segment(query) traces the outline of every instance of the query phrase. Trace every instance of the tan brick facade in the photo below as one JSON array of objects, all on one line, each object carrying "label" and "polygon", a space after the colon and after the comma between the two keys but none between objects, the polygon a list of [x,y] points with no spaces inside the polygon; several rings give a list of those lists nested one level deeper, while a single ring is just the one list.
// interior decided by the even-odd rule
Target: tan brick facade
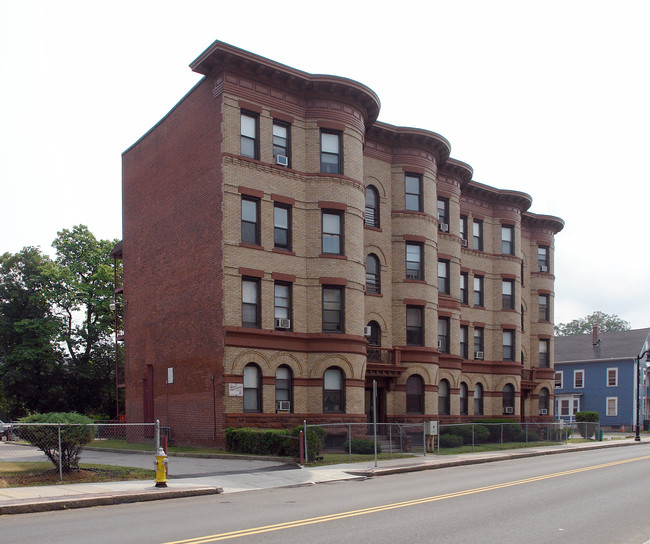
[{"label": "tan brick facade", "polygon": [[[173,427],[177,442],[222,443],[222,429],[229,425],[284,427],[310,422],[364,422],[369,410],[366,393],[375,379],[380,392],[380,414],[383,421],[462,420],[503,416],[540,419],[539,391],[553,392],[552,359],[541,369],[538,356],[540,339],[553,340],[553,236],[563,228],[561,219],[528,213],[531,198],[521,192],[503,191],[473,181],[471,167],[449,157],[449,142],[427,130],[397,128],[377,121],[380,101],[370,89],[350,80],[329,76],[312,76],[215,41],[191,66],[206,77],[155,127],[124,154],[124,276],[127,400],[127,417],[134,420],[148,414]],[[338,136],[339,153],[340,173],[321,168],[321,142],[326,134]],[[287,128],[289,167],[274,164],[274,123]],[[275,209],[289,214],[288,248],[276,241]],[[366,259],[372,253],[379,261],[380,289],[367,289]],[[420,277],[405,277],[414,255],[407,260],[407,245],[421,248]],[[379,224],[373,226],[366,209],[366,191],[377,191]],[[438,260],[448,263],[448,295],[438,291]],[[512,309],[502,309],[502,282],[514,285]],[[472,303],[474,277],[483,277],[483,306]],[[502,253],[502,226],[512,230],[513,255]],[[484,332],[483,358],[475,357],[473,334],[480,327]],[[539,294],[549,296],[549,320],[539,321]],[[449,388],[449,413],[439,413],[439,387]],[[482,249],[473,249],[472,222],[482,224]],[[482,413],[474,413],[476,386],[483,387]],[[242,114],[256,121],[254,134],[242,129]],[[446,224],[438,216],[438,198],[448,202]],[[504,331],[514,339],[510,358],[504,356]],[[506,411],[503,390],[513,387],[512,411]],[[421,181],[416,194],[406,188],[405,175]],[[461,273],[467,276],[468,303],[461,301]],[[547,248],[547,267],[540,272],[538,249]],[[467,357],[461,351],[461,327],[467,327]],[[407,328],[407,319],[422,315],[423,326]],[[175,369],[174,384],[164,382],[168,367]],[[423,410],[413,410],[414,395],[422,397]],[[449,325],[440,345],[439,320]],[[461,217],[467,220],[464,243],[460,235]],[[367,338],[364,329],[371,324],[378,336]],[[279,373],[290,371],[288,390]],[[340,392],[333,388],[339,375],[343,377]],[[331,243],[339,243],[340,253],[330,253]],[[209,263],[196,257],[203,253],[214,257]],[[420,393],[410,390],[417,380],[419,375]],[[194,186],[195,200],[184,193]],[[195,433],[197,420],[205,428]]]}]

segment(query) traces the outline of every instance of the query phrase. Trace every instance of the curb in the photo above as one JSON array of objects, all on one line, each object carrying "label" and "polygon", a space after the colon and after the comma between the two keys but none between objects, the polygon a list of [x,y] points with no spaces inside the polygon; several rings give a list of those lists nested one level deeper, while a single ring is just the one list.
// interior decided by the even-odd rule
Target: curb
[{"label": "curb", "polygon": [[149,491],[143,491],[119,493],[111,493],[88,495],[79,495],[56,499],[47,498],[10,501],[15,503],[0,505],[0,515],[30,513],[83,508],[97,506],[111,505],[169,499],[219,494],[223,493],[223,489],[219,487],[204,487],[180,490],[154,488]]}]

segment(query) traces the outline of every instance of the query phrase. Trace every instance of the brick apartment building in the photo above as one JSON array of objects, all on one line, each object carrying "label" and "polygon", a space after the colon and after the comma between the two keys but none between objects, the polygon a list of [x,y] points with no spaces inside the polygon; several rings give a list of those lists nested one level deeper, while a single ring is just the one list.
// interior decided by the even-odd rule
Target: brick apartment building
[{"label": "brick apartment building", "polygon": [[161,121],[123,154],[123,275],[126,407],[128,421],[158,420],[172,427],[176,442],[223,443],[222,430],[228,426],[290,427],[303,422],[366,422],[373,379],[378,387],[377,419],[384,422],[459,421],[501,416],[540,420],[552,418],[553,367],[554,237],[563,227],[562,219],[528,212],[532,198],[518,191],[501,190],[473,181],[471,166],[450,157],[450,143],[438,134],[421,129],[397,127],[377,121],[380,103],[374,92],[360,83],[340,77],[308,74],[217,41],[191,64],[192,70],[205,76]]}]

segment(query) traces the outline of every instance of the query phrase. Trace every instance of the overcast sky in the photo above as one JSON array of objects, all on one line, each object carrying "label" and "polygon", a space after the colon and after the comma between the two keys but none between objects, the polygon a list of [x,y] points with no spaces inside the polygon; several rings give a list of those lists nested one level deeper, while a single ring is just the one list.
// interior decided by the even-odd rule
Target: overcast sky
[{"label": "overcast sky", "polygon": [[326,6],[303,1],[139,1],[0,0],[0,254],[34,244],[52,254],[50,245],[59,230],[85,223],[98,238],[121,238],[121,153],[165,115],[200,78],[187,65],[217,39],[307,72],[349,77],[371,87],[383,102],[378,119],[393,125],[418,127],[440,133],[452,143],[452,156],[473,166],[475,180],[499,188],[523,191],[533,196],[532,212],[560,216],[567,226],[556,238],[556,322],[566,322],[598,310],[621,316],[637,328],[650,326],[650,258],[647,222],[650,180],[646,162],[650,148],[650,1],[441,1],[363,2],[330,0]]}]

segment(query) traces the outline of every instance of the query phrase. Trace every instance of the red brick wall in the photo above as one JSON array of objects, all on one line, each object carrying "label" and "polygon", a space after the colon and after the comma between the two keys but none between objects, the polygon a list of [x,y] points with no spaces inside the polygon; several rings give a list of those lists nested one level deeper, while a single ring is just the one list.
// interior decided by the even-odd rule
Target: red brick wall
[{"label": "red brick wall", "polygon": [[[223,410],[222,359],[223,334],[222,291],[222,178],[220,161],[221,143],[221,97],[213,98],[209,79],[204,79],[159,123],[123,154],[123,240],[126,371],[126,399],[127,421],[143,421],[143,381],[148,363],[153,366],[154,419],[172,427],[174,442],[181,443],[191,440],[208,444],[222,443]],[[174,368],[173,383],[166,385],[168,367]]]}]

